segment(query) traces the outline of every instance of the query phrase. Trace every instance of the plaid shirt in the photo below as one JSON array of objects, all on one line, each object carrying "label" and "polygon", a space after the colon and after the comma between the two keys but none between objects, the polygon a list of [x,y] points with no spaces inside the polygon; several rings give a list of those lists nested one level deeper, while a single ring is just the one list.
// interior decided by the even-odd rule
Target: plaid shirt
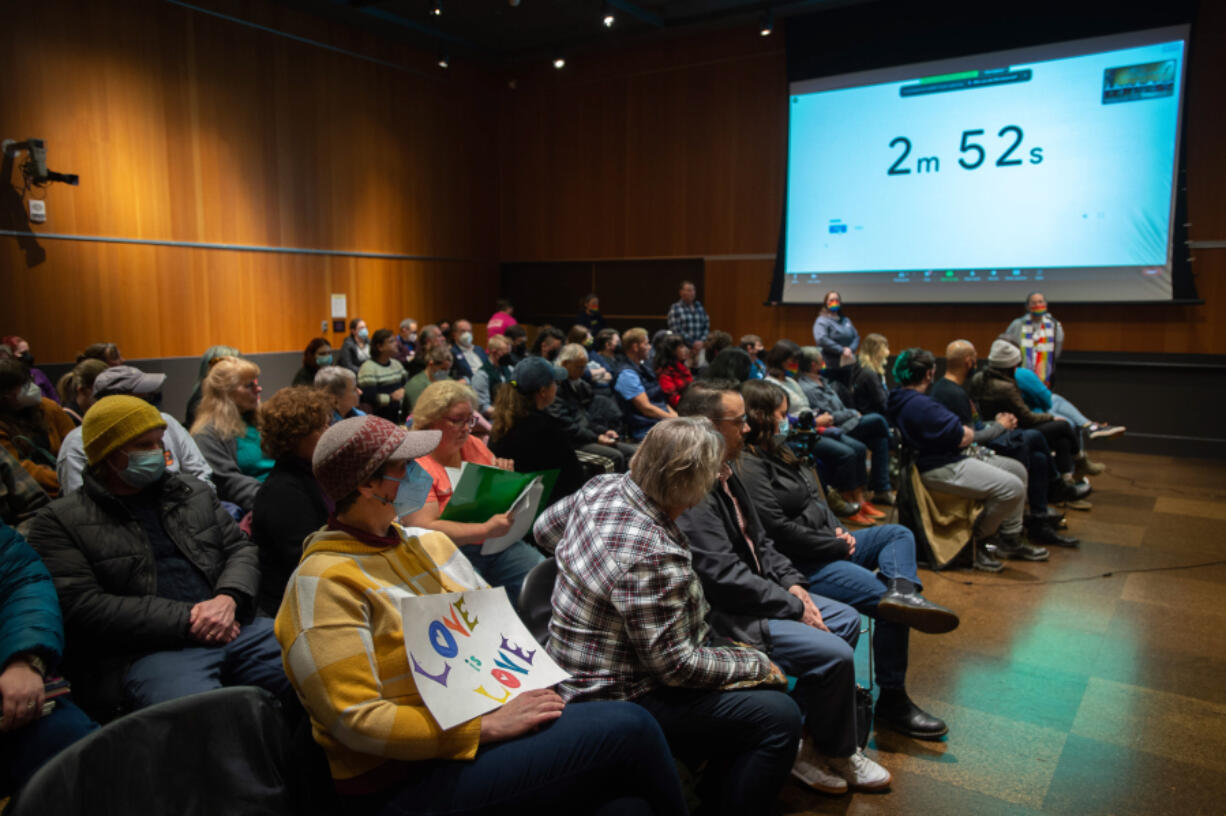
[{"label": "plaid shirt", "polygon": [[648,499],[627,474],[598,476],[573,495],[551,506],[534,524],[537,542],[555,552],[559,572],[552,599],[553,611],[546,649],[572,677],[559,688],[564,699],[634,699],[662,685],[714,689],[734,682],[764,679],[770,673],[770,658],[751,647],[706,645],[712,635],[705,619],[709,610],[684,536],[671,519]]},{"label": "plaid shirt", "polygon": [[696,342],[705,340],[709,332],[710,326],[709,318],[701,303],[696,300],[691,304],[687,305],[684,301],[679,300],[670,307],[667,317],[667,323],[669,330],[681,336],[687,344],[691,345]]},{"label": "plaid shirt", "polygon": [[0,518],[24,535],[28,534],[31,521],[40,509],[51,502],[50,497],[35,480],[9,452],[0,447]]}]

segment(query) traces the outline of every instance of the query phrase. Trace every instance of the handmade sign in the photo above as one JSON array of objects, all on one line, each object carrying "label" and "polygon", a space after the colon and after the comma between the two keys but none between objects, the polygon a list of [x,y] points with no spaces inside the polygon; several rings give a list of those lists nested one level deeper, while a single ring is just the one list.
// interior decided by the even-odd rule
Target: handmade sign
[{"label": "handmade sign", "polygon": [[524,691],[551,687],[569,677],[533,638],[510,604],[503,587],[458,593],[438,594],[406,598],[401,601],[405,645],[416,685],[426,706],[442,729],[448,729],[500,707]]}]

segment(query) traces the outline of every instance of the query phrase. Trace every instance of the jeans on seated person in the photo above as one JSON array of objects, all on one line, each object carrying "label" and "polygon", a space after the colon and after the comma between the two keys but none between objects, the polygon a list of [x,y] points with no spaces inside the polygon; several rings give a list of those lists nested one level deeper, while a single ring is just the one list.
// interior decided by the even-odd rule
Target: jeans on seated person
[{"label": "jeans on seated person", "polygon": [[481,543],[461,545],[460,550],[482,577],[493,587],[503,586],[512,605],[518,610],[518,600],[524,579],[533,567],[545,560],[544,555],[532,545],[522,540],[513,543],[506,550],[490,555],[481,555]]},{"label": "jeans on seated person", "polygon": [[866,445],[846,434],[842,434],[838,439],[822,434],[814,445],[814,453],[829,474],[829,484],[840,490],[850,490],[867,485],[867,470],[865,460]]},{"label": "jeans on seated person", "polygon": [[797,750],[801,729],[801,712],[794,700],[780,690],[756,689],[725,691],[671,687],[661,687],[634,701],[654,715],[663,730],[673,754],[695,770],[703,759],[708,761],[698,793],[705,811],[740,815],[767,811],[775,801],[790,772]]},{"label": "jeans on seated person", "polygon": [[1057,394],[1053,393],[1051,413],[1069,419],[1075,427],[1079,429],[1091,423],[1091,421],[1086,417],[1068,400]]},{"label": "jeans on seated person", "polygon": [[1026,493],[1027,471],[1022,464],[1010,458],[997,455],[984,460],[971,457],[963,458],[954,463],[925,471],[921,475],[922,483],[931,490],[983,501],[985,506],[974,523],[974,535],[981,540],[1000,532],[1007,535],[1019,534],[1022,529],[1023,513]]},{"label": "jeans on seated person", "polygon": [[854,648],[859,636],[860,614],[846,604],[810,593],[830,631],[826,632],[796,620],[771,619],[768,624],[773,647],[769,655],[785,673],[798,678],[793,694],[804,714],[806,728],[819,752],[830,757],[849,757],[858,748],[854,704],[855,677]]},{"label": "jeans on seated person", "polygon": [[247,685],[259,686],[279,697],[286,694],[290,688],[283,666],[280,647],[274,636],[272,618],[258,617],[250,623],[242,626],[237,637],[230,643],[218,646],[201,646],[155,652],[138,658],[130,666],[124,681],[125,698],[130,709],[136,709],[197,693],[228,686]]},{"label": "jeans on seated person", "polygon": [[890,427],[884,417],[875,412],[861,415],[859,423],[849,432],[851,436],[868,447],[872,455],[871,473],[869,475],[869,487],[873,492],[884,493],[890,490],[889,469]]},{"label": "jeans on seated person", "polygon": [[480,745],[473,760],[428,760],[405,763],[407,778],[388,793],[358,797],[342,796],[345,812],[355,816],[423,814],[561,814],[581,811],[605,814],[686,814],[683,794],[670,751],[659,725],[645,709],[630,702],[584,702],[568,704],[558,720],[514,739]]},{"label": "jeans on seated person", "polygon": [[56,698],[54,709],[48,714],[14,731],[0,733],[0,795],[7,795],[17,790],[44,764],[62,750],[99,727],[67,696]]},{"label": "jeans on seated person", "polygon": [[[797,562],[796,566],[809,577],[811,592],[848,604],[861,613],[873,618],[877,618],[877,603],[886,590],[889,578],[905,578],[922,589],[917,573],[914,536],[908,528],[895,524],[887,524],[851,532],[856,541],[856,548],[850,559],[812,565]],[[877,620],[872,646],[874,650],[876,681],[883,689],[904,689],[908,660],[909,628],[901,624]]]}]

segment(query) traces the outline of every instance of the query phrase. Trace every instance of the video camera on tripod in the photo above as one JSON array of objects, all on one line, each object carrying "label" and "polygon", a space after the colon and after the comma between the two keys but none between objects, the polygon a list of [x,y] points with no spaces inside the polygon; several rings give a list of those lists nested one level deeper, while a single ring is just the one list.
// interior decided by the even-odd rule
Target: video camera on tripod
[{"label": "video camera on tripod", "polygon": [[791,426],[784,442],[796,455],[813,467],[817,466],[816,446],[821,437],[816,425],[815,414],[810,410],[804,410],[798,415],[795,425]]}]

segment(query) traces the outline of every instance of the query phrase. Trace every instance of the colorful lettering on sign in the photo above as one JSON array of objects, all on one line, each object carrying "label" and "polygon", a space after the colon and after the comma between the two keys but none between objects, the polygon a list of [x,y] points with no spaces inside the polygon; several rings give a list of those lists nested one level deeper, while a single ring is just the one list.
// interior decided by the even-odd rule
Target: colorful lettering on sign
[{"label": "colorful lettering on sign", "polygon": [[453,658],[457,655],[459,650],[455,639],[444,625],[438,621],[432,621],[429,626],[428,632],[431,644],[437,653],[444,658]]},{"label": "colorful lettering on sign", "polygon": [[466,637],[470,637],[470,632],[462,626],[457,616],[455,605],[453,603],[450,617],[446,617],[442,619],[442,623],[448,628]]},{"label": "colorful lettering on sign", "polygon": [[436,682],[446,687],[448,678],[451,668],[450,664],[444,663],[444,668],[441,673],[437,675],[429,673],[419,664],[414,655],[410,653],[410,657],[413,668],[415,672]]},{"label": "colorful lettering on sign", "polygon": [[499,704],[505,703],[511,697],[511,693],[508,689],[502,698],[495,697],[485,690],[483,686],[473,689],[477,693],[487,697],[488,698]]},{"label": "colorful lettering on sign", "polygon": [[479,620],[474,618],[470,619],[467,611],[464,607],[464,598],[462,597],[453,603],[454,609],[458,611],[464,623],[470,631],[475,630]]},{"label": "colorful lettering on sign", "polygon": [[503,635],[501,641],[500,649],[505,650],[518,657],[522,660],[530,665],[537,650],[531,650],[525,654],[519,646],[510,643],[505,635]]},{"label": "colorful lettering on sign", "polygon": [[505,687],[509,689],[519,688],[520,680],[508,672],[501,669],[491,670],[491,676]]},{"label": "colorful lettering on sign", "polygon": [[523,674],[528,674],[528,668],[521,668],[510,660],[505,653],[500,651],[494,661],[496,665],[503,669],[507,669],[513,671]]}]

